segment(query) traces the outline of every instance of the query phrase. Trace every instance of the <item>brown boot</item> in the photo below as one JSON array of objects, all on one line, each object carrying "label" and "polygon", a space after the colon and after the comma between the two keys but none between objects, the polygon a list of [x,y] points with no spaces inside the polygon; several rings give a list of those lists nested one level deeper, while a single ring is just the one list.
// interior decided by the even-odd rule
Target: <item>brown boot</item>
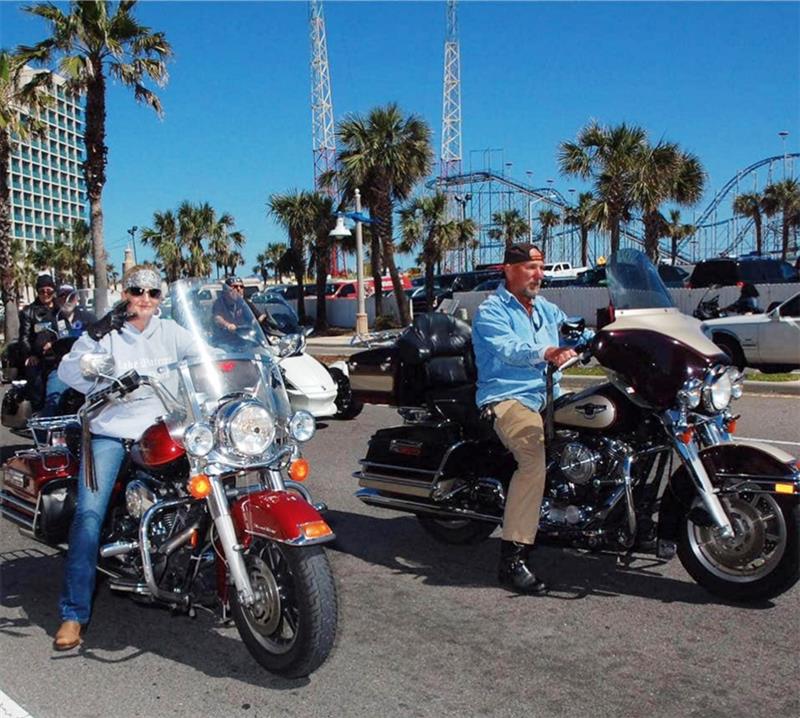
[{"label": "brown boot", "polygon": [[71,620],[65,620],[61,625],[55,636],[53,644],[54,649],[60,651],[66,651],[78,646],[81,642],[81,633],[82,627],[79,622]]}]

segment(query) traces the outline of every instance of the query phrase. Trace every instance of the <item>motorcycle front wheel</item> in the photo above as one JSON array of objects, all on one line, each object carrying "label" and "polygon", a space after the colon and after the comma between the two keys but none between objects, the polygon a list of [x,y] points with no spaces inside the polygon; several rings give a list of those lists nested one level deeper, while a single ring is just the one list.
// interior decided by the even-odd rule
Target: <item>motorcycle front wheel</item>
[{"label": "motorcycle front wheel", "polygon": [[681,563],[694,580],[710,592],[727,600],[744,602],[769,599],[786,591],[800,579],[800,547],[798,543],[800,532],[800,508],[793,502],[779,501],[770,493],[744,493],[724,494],[720,498],[734,528],[734,538],[722,540],[714,526],[699,526],[685,516],[682,523],[678,552]]},{"label": "motorcycle front wheel", "polygon": [[244,557],[253,590],[256,594],[256,602],[251,606],[241,605],[236,590],[232,590],[231,610],[234,621],[242,639],[251,654],[260,665],[272,673],[289,678],[306,677],[325,661],[333,646],[337,621],[337,597],[331,568],[323,548],[319,546],[295,547],[260,539],[255,540]]}]

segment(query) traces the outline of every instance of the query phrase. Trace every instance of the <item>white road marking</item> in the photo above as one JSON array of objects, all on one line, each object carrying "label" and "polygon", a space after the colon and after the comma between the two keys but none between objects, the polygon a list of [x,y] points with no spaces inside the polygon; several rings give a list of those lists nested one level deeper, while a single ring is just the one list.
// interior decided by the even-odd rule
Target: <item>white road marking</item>
[{"label": "white road marking", "polygon": [[0,718],[32,718],[29,713],[15,702],[6,694],[0,689]]},{"label": "white road marking", "polygon": [[765,443],[787,445],[800,446],[800,442],[773,440],[751,437],[745,437],[737,436],[736,438],[748,441],[755,441]]}]

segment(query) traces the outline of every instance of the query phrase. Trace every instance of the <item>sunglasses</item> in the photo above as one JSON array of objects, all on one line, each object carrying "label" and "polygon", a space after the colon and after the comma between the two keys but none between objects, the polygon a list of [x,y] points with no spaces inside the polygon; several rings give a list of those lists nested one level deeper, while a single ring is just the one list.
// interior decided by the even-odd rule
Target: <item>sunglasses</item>
[{"label": "sunglasses", "polygon": [[126,291],[131,295],[135,297],[140,297],[147,293],[151,299],[159,299],[162,293],[160,289],[145,289],[138,287],[129,287]]},{"label": "sunglasses", "polygon": [[231,289],[235,289],[243,291],[244,289],[244,285],[230,285],[231,287]]},{"label": "sunglasses", "polygon": [[42,287],[37,290],[38,293],[53,294],[55,290],[49,287]]}]

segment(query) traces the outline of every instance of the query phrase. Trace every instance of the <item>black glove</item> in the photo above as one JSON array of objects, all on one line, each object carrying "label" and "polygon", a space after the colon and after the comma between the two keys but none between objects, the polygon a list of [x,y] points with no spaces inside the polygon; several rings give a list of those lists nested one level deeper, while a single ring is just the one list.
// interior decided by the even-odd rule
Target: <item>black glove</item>
[{"label": "black glove", "polygon": [[87,329],[87,334],[97,342],[105,335],[114,330],[120,333],[126,320],[132,317],[128,312],[128,302],[118,302],[114,308],[99,320],[90,325]]}]

